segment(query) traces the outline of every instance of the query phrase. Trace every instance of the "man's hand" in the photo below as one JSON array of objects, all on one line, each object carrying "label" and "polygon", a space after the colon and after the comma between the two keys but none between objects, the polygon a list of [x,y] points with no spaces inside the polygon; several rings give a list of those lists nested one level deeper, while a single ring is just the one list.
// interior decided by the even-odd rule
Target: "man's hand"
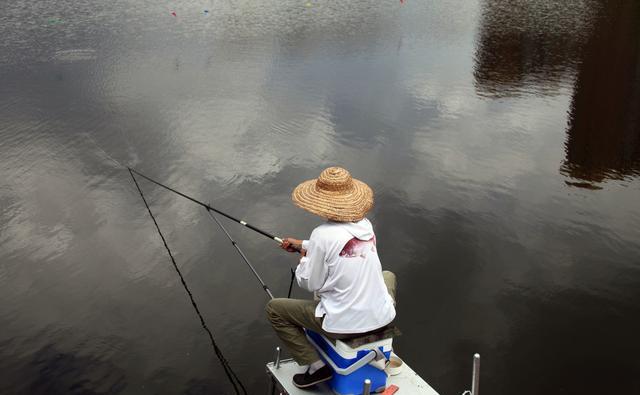
[{"label": "man's hand", "polygon": [[280,248],[282,248],[289,252],[298,252],[302,253],[302,240],[300,240],[292,238],[284,238]]}]

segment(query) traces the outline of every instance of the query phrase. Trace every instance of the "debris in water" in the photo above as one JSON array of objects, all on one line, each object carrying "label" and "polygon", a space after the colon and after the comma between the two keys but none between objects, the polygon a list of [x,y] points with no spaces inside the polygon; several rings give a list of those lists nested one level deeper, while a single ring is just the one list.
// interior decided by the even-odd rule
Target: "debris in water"
[{"label": "debris in water", "polygon": [[309,2],[307,2],[306,5],[307,7],[311,7],[313,5]]},{"label": "debris in water", "polygon": [[171,14],[172,15],[175,17],[177,17],[177,15],[175,11],[172,11]]},{"label": "debris in water", "polygon": [[67,50],[59,50],[55,52],[51,58],[51,60],[56,62],[63,63],[68,63],[82,61],[90,61],[95,60],[97,56],[95,50],[91,49],[71,49]]},{"label": "debris in water", "polygon": [[47,20],[48,24],[52,25],[61,24],[62,22],[62,20],[57,18],[50,18]]},{"label": "debris in water", "polygon": [[210,10],[205,9],[204,12],[205,15],[208,15],[209,11]]},{"label": "debris in water", "polygon": [[589,182],[579,182],[565,181],[565,184],[569,186],[587,189],[590,190],[601,190],[604,188],[602,187]]}]

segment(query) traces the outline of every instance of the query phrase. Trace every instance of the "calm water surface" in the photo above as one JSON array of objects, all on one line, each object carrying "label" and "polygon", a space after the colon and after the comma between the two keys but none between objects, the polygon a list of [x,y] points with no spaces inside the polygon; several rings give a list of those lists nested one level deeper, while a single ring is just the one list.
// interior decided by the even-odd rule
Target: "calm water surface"
[{"label": "calm water surface", "polygon": [[[383,265],[399,277],[398,353],[443,395],[458,394],[469,387],[472,352],[483,354],[481,386],[484,394],[640,394],[640,76],[640,2],[618,0],[548,0],[344,1],[152,0],[35,0],[5,2],[0,15],[0,254],[0,394],[224,394],[232,392],[128,173],[114,165],[111,157],[278,234],[305,237],[320,220],[295,208],[288,197],[294,185],[337,163],[374,187],[377,204],[370,216],[376,228]],[[264,367],[278,342],[264,315],[265,295],[233,249],[200,207],[143,181],[150,203],[221,349],[252,394],[264,392]],[[277,249],[272,242],[231,223],[228,227],[276,295],[286,295],[293,257]],[[293,296],[308,297],[296,288]]]}]

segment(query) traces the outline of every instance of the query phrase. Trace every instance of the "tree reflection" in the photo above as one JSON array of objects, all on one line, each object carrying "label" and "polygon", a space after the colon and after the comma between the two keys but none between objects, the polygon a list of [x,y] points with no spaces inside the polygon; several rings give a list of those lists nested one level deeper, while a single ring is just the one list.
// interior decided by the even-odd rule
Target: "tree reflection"
[{"label": "tree reflection", "polygon": [[547,94],[556,93],[560,87],[570,85],[585,40],[589,33],[594,12],[593,2],[588,0],[578,1],[555,0],[547,1],[515,0],[485,0],[482,4],[482,13],[475,56],[474,79],[477,93],[482,96],[495,97],[515,96],[524,93]]},{"label": "tree reflection", "polygon": [[597,18],[593,31],[583,51],[575,83],[569,117],[565,147],[566,156],[560,172],[578,181],[566,181],[571,185],[590,188],[597,187],[593,185],[606,179],[621,179],[640,175],[640,7],[639,2],[621,0],[617,1],[604,1],[601,15]]},{"label": "tree reflection", "polygon": [[640,3],[636,1],[616,0],[533,1],[517,0],[484,0],[482,7],[482,16],[477,45],[474,74],[476,90],[479,95],[496,98],[529,94],[542,95],[557,94],[562,87],[573,90],[568,119],[565,157],[559,172],[571,178],[565,182],[569,185],[592,189],[600,189],[599,183],[607,179],[623,179],[640,175]]}]

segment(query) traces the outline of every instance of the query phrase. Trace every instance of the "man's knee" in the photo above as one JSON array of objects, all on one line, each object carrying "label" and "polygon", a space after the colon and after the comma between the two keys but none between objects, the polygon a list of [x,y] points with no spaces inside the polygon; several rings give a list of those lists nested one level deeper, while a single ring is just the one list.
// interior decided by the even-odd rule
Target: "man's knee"
[{"label": "man's knee", "polygon": [[393,272],[389,271],[382,271],[383,278],[386,286],[388,287],[386,288],[391,288],[395,289],[397,281],[396,276]]},{"label": "man's knee", "polygon": [[393,272],[389,271],[383,271],[382,273],[384,281],[385,284],[389,293],[393,300],[395,306],[396,300],[396,293],[397,283],[396,276]]},{"label": "man's knee", "polygon": [[268,318],[272,323],[276,320],[281,317],[281,313],[283,306],[283,300],[288,300],[283,298],[276,298],[272,299],[266,304],[265,309]]}]

